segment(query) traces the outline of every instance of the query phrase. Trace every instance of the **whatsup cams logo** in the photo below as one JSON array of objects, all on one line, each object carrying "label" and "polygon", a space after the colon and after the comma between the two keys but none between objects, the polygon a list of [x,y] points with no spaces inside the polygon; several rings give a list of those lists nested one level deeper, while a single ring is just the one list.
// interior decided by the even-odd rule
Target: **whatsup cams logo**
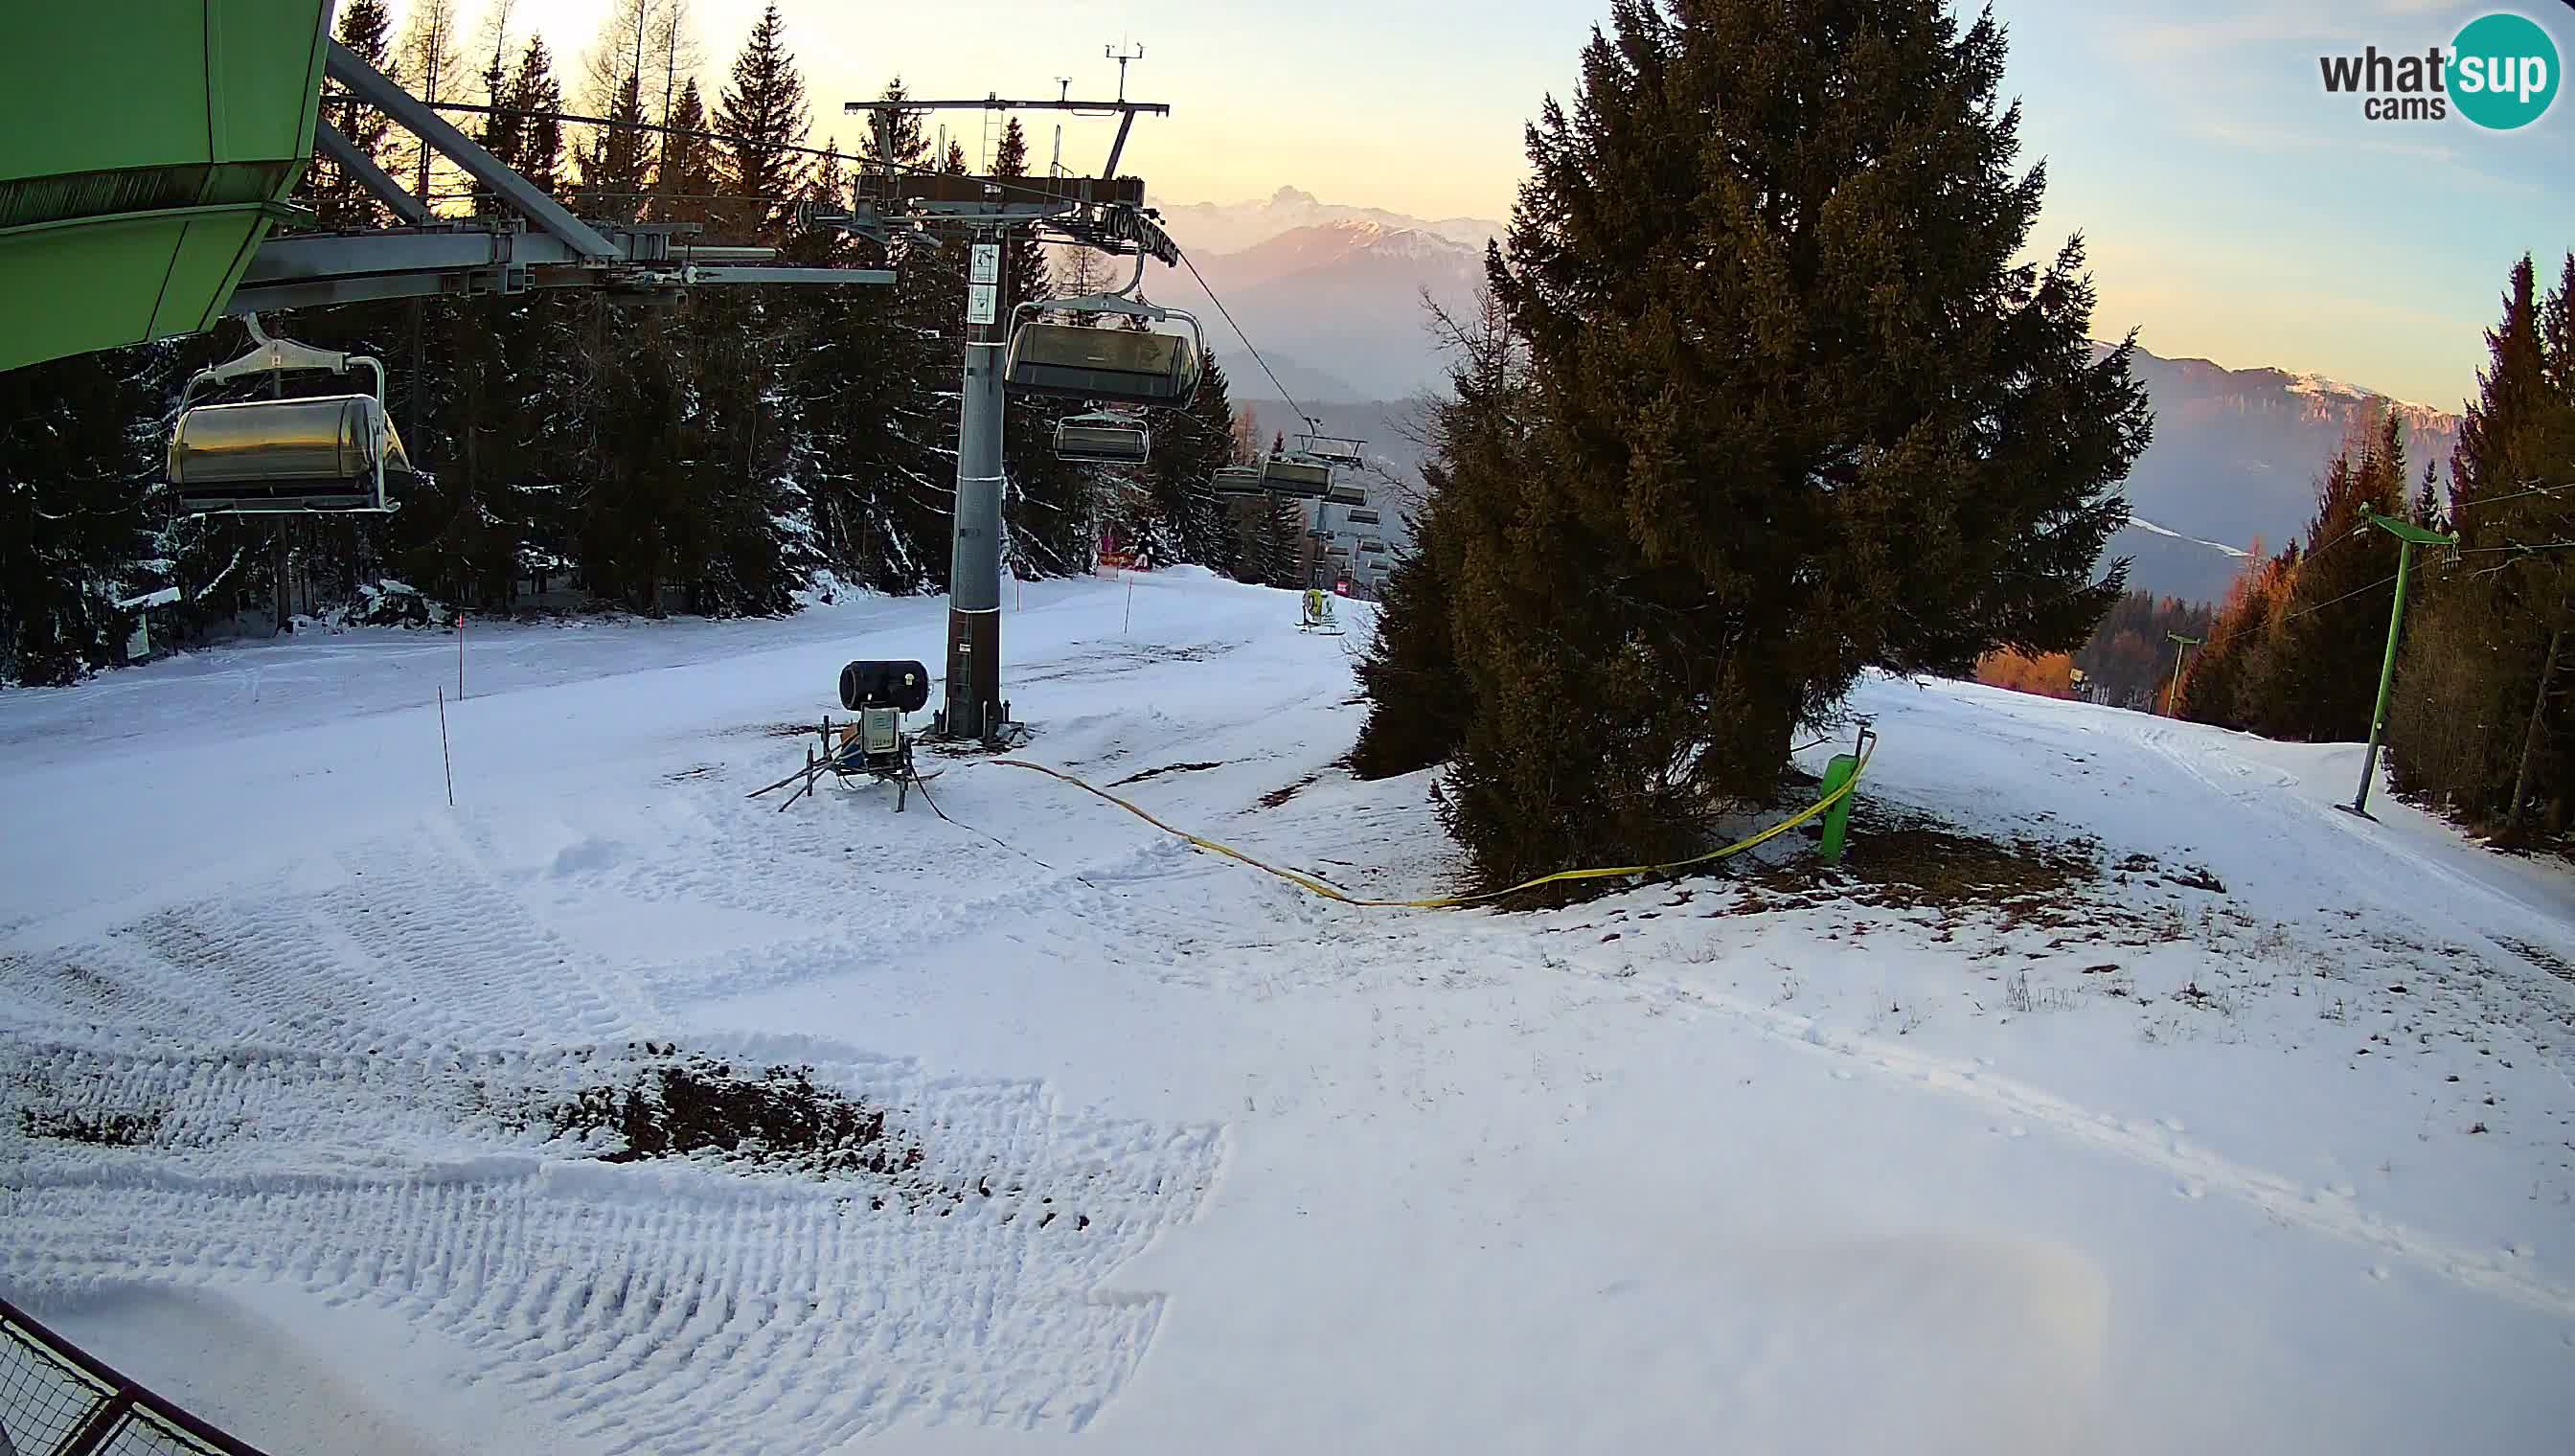
[{"label": "whatsup cams logo", "polygon": [[2324,89],[2329,96],[2360,98],[2363,118],[2375,122],[2442,122],[2454,115],[2487,130],[2509,131],[2531,125],[2549,110],[2560,87],[2560,57],[2554,41],[2541,24],[2521,14],[2502,12],[2478,17],[2460,30],[2448,47],[2428,46],[2419,51],[2383,53],[2373,44],[2357,55],[2319,56]]}]

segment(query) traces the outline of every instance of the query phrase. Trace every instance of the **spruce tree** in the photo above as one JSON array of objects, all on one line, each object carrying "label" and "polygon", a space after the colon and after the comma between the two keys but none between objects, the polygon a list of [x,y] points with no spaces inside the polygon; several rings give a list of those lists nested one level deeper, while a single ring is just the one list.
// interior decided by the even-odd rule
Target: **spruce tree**
[{"label": "spruce tree", "polygon": [[645,120],[639,74],[628,72],[618,82],[606,118],[609,124],[595,129],[592,137],[578,152],[580,180],[575,196],[583,216],[628,223],[639,219],[649,190],[654,149],[648,133],[640,129]]},{"label": "spruce tree", "polygon": [[2409,522],[2420,529],[2444,532],[2446,519],[2439,493],[2437,476],[2438,464],[2437,460],[2427,459],[2418,488],[2412,500]]},{"label": "spruce tree", "polygon": [[[485,102],[491,110],[483,120],[480,144],[503,164],[519,171],[521,147],[530,119],[516,111],[507,48],[508,5],[504,4],[492,16],[493,48],[480,74]],[[477,211],[488,214],[496,210],[492,195],[478,184],[476,190]]]},{"label": "spruce tree", "polygon": [[[1091,570],[1103,500],[1117,492],[1119,471],[1057,460],[1052,446],[1059,422],[1084,410],[1083,404],[1032,396],[1013,396],[1006,402],[1005,465],[1009,479],[1005,505],[1012,549],[1011,571],[1020,576],[1060,575]],[[1017,306],[1052,296],[1052,278],[1044,248],[1032,229],[1020,228],[1005,243],[1004,284],[996,315],[1006,325],[1018,318]],[[1008,119],[993,162],[994,176],[1012,178],[1027,176],[1028,150],[1025,131],[1015,116]]]},{"label": "spruce tree", "polygon": [[2383,660],[2400,544],[2391,534],[2369,523],[2371,515],[2401,517],[2404,507],[2403,425],[2391,412],[2356,423],[2353,437],[2329,464],[2295,577],[2288,585],[2276,634],[2264,644],[2255,678],[2243,686],[2243,715],[2252,729],[2271,737],[2316,741],[2354,741],[2366,738]]},{"label": "spruce tree", "polygon": [[2255,706],[2245,689],[2263,675],[2267,651],[2298,563],[2299,551],[2294,543],[2276,556],[2264,555],[2259,541],[2218,611],[2202,645],[2191,654],[2179,685],[2175,713],[2185,719],[2240,729],[2250,728]]},{"label": "spruce tree", "polygon": [[2422,596],[2402,648],[2390,726],[2391,762],[2399,788],[2509,835],[2562,831],[2575,811],[2575,733],[2566,722],[2566,670],[2575,650],[2575,561],[2559,544],[2575,539],[2575,254],[2568,255],[2555,288],[2540,298],[2533,261],[2525,257],[2511,272],[2499,325],[2488,333],[2489,361],[2461,427],[2453,474],[2450,516],[2461,543],[2458,556],[2418,565]]},{"label": "spruce tree", "polygon": [[[351,171],[318,152],[293,192],[297,200],[316,210],[321,227],[330,230],[351,230],[374,226],[382,220],[381,206]],[[334,38],[382,73],[392,68],[392,23],[382,0],[351,0],[340,12]],[[350,98],[324,101],[321,116],[350,140],[356,150],[383,166],[392,166],[393,122],[385,114]]]},{"label": "spruce tree", "polygon": [[1142,481],[1154,516],[1162,525],[1173,561],[1205,565],[1232,576],[1241,558],[1234,535],[1213,493],[1215,472],[1234,462],[1233,412],[1228,376],[1211,351],[1198,392],[1186,408],[1153,412],[1152,456]]},{"label": "spruce tree", "polygon": [[562,192],[563,140],[559,116],[563,108],[562,88],[553,73],[551,56],[542,37],[533,37],[523,52],[509,89],[509,105],[525,115],[515,143],[514,167],[540,189],[552,195]]},{"label": "spruce tree", "polygon": [[1449,517],[1469,504],[1454,482],[1459,471],[1478,478],[1500,474],[1526,461],[1535,449],[1535,396],[1529,385],[1526,351],[1513,335],[1506,308],[1490,288],[1480,291],[1475,311],[1461,321],[1434,310],[1431,329],[1449,356],[1449,394],[1431,405],[1425,422],[1421,509],[1413,523],[1413,547],[1398,559],[1381,598],[1374,633],[1356,672],[1370,707],[1352,755],[1353,769],[1364,777],[1381,777],[1434,766],[1455,754],[1473,718],[1470,682],[1459,663],[1451,604],[1458,593],[1460,524]]},{"label": "spruce tree", "polygon": [[[800,340],[790,377],[813,466],[806,476],[820,545],[838,574],[880,591],[903,593],[943,590],[947,580],[954,490],[955,393],[961,362],[956,336],[963,299],[963,266],[954,247],[932,252],[899,237],[890,245],[809,229],[791,241],[792,257],[903,271],[901,286],[818,289],[800,315]],[[921,113],[896,107],[882,136],[871,119],[860,156],[867,167],[917,167],[930,153]],[[836,163],[808,194],[815,202],[847,205],[845,184]],[[899,103],[905,95],[900,79],[887,87],[883,98]],[[928,275],[938,267],[954,285],[933,288]]]},{"label": "spruce tree", "polygon": [[718,144],[688,134],[707,130],[708,120],[696,82],[692,78],[683,85],[672,112],[673,132],[664,136],[661,161],[656,171],[654,209],[657,221],[705,226],[719,216],[721,205],[713,200],[720,186]]},{"label": "spruce tree", "polygon": [[1770,796],[1797,726],[1825,718],[1864,669],[1962,674],[1998,646],[2036,655],[2077,647],[2120,588],[2124,563],[2096,582],[2093,565],[2125,511],[2111,490],[2146,443],[2150,421],[2125,343],[2096,361],[2089,339],[2093,295],[2077,239],[2042,263],[2018,264],[2041,203],[2043,170],[2015,173],[2020,114],[1998,102],[2005,34],[1989,13],[1962,27],[1942,0],[1614,1],[1610,34],[1594,33],[1570,112],[1550,100],[1526,138],[1533,171],[1487,273],[1528,353],[1542,425],[1522,459],[1454,473],[1457,642],[1475,709],[1454,766],[1448,820],[1486,883],[1573,864],[1676,858],[1697,848],[1722,795]]},{"label": "spruce tree", "polygon": [[805,142],[811,121],[805,86],[792,54],[787,50],[781,13],[774,2],[765,9],[733,64],[730,80],[720,94],[714,129],[725,137],[719,170],[730,198],[719,229],[728,239],[769,243],[780,236],[787,212],[805,183],[805,160],[795,149]]},{"label": "spruce tree", "polygon": [[164,584],[144,563],[150,551],[143,500],[157,470],[151,445],[157,413],[148,364],[166,345],[78,355],[0,373],[0,683],[61,684],[119,660],[131,619],[116,602]]}]

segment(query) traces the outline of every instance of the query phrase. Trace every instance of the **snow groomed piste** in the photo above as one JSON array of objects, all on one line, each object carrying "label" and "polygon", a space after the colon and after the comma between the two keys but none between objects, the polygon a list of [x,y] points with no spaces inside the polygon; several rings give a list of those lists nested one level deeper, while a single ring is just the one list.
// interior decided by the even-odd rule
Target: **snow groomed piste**
[{"label": "snow groomed piste", "polygon": [[[2340,813],[2360,747],[2273,745],[2193,726],[1953,684],[1871,681],[1856,703],[1883,734],[1838,871],[1770,842],[1732,866],[1541,911],[1357,909],[1254,872],[1026,771],[952,758],[932,816],[830,793],[783,814],[746,796],[834,704],[824,689],[851,658],[900,658],[939,626],[938,601],[850,600],[780,622],[475,628],[471,699],[448,705],[458,806],[446,808],[435,706],[457,658],[448,636],[371,630],[205,652],[0,705],[0,1294],[143,1384],[268,1452],[838,1450],[1497,1449],[2554,1451],[2575,1412],[2562,1372],[2575,1353],[2575,1099],[2564,1070],[2575,948],[2563,883],[2381,798],[2375,825]],[[1112,583],[1033,583],[1006,636],[1050,764],[1243,853],[1371,899],[1436,898],[1453,864],[1421,777],[1362,785],[1332,766],[1357,726],[1344,643],[1295,633],[1293,599],[1179,571]]]}]

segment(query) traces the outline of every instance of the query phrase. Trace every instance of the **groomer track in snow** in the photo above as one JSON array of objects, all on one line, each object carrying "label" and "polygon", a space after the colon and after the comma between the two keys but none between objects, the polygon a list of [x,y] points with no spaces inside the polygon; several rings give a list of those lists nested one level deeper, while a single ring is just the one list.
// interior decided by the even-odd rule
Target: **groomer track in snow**
[{"label": "groomer track in snow", "polygon": [[[1792,833],[1728,873],[1651,882],[1554,912],[1360,910],[1305,894],[1037,775],[956,757],[936,790],[953,823],[843,784],[784,814],[742,796],[791,766],[848,659],[922,656],[943,604],[868,600],[768,623],[475,628],[471,699],[448,705],[458,807],[446,808],[434,693],[456,670],[453,638],[385,632],[199,654],[0,707],[0,1292],[208,1418],[273,1451],[1042,1450],[1556,1450],[1648,1445],[1784,1451],[2558,1451],[2575,1421],[2574,899],[2562,868],[2493,857],[2389,799],[2377,824],[2342,815],[2359,749],[2276,745],[2150,718],[1954,685],[1871,681],[1857,700],[1881,735],[1843,868],[1813,866]],[[1293,598],[1180,571],[1109,583],[1033,584],[1004,635],[1031,758],[1111,788],[1165,820],[1373,899],[1437,895],[1454,868],[1422,777],[1359,785],[1334,766],[1358,725],[1346,640],[1298,635]]]}]

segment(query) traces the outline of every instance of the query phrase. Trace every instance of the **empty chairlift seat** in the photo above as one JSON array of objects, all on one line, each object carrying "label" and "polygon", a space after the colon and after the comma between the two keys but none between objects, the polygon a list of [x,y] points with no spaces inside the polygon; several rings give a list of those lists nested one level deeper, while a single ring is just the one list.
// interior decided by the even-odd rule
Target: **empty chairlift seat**
[{"label": "empty chairlift seat", "polygon": [[1212,483],[1212,491],[1219,497],[1261,497],[1267,494],[1263,481],[1263,470],[1257,466],[1231,466],[1218,469]]},{"label": "empty chairlift seat", "polygon": [[1327,489],[1326,500],[1332,504],[1354,507],[1363,506],[1365,499],[1363,487],[1357,484],[1335,481]]},{"label": "empty chairlift seat", "polygon": [[1379,515],[1373,508],[1355,507],[1346,513],[1346,521],[1352,525],[1379,525]]},{"label": "empty chairlift seat", "polygon": [[1332,487],[1332,468],[1325,463],[1288,456],[1273,456],[1264,461],[1261,472],[1264,489],[1274,495],[1311,499],[1324,498]]},{"label": "empty chairlift seat", "polygon": [[185,510],[202,513],[268,513],[388,510],[386,475],[412,471],[405,449],[382,404],[370,395],[335,396],[194,406],[180,413],[168,450],[168,476]]},{"label": "empty chairlift seat", "polygon": [[1029,322],[1015,329],[1004,370],[1007,387],[1026,393],[1096,401],[1153,406],[1185,405],[1195,392],[1202,366],[1195,342],[1183,335]]},{"label": "empty chairlift seat", "polygon": [[1058,459],[1076,462],[1110,464],[1144,464],[1150,457],[1150,435],[1146,429],[1101,418],[1075,418],[1060,422],[1055,430],[1054,452]]}]

